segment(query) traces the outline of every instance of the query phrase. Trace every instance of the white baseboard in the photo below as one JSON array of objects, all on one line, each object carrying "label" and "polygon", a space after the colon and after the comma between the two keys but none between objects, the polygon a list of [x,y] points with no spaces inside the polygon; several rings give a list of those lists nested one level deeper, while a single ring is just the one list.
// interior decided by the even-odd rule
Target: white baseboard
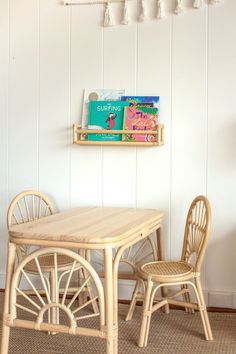
[{"label": "white baseboard", "polygon": [[[210,307],[227,308],[236,309],[236,292],[210,291],[205,290],[203,291],[206,304],[206,305]],[[130,300],[131,296],[132,296],[133,286],[134,283],[130,281],[120,280],[119,283],[119,299],[126,300]]]},{"label": "white baseboard", "polygon": [[228,292],[213,291],[209,291],[208,294],[208,306],[213,307],[229,308],[234,309],[236,308],[236,301],[234,301],[234,297],[236,300],[236,293]]},{"label": "white baseboard", "polygon": [[[209,291],[205,290],[204,291],[204,298],[205,296],[206,305],[210,307],[227,308],[236,309],[236,292]],[[135,283],[133,281],[129,280],[119,280],[119,299],[124,300],[130,300],[132,295],[133,289]],[[5,274],[1,273],[0,274],[0,288],[3,289],[5,288]]]},{"label": "white baseboard", "polygon": [[0,273],[0,289],[4,289],[5,287],[5,273],[3,274],[4,273]]}]

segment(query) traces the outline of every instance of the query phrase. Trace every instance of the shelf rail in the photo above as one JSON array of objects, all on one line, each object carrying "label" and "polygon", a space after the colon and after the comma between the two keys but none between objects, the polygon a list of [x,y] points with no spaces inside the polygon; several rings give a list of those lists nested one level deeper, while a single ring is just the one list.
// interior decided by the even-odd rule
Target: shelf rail
[{"label": "shelf rail", "polygon": [[[110,130],[88,129],[84,129],[78,124],[73,124],[73,143],[83,145],[81,144],[88,145],[121,145],[154,146],[159,146],[164,145],[164,125],[159,123],[156,130]],[[146,142],[128,141],[124,140],[118,141],[103,141],[87,140],[89,134],[121,134],[122,136],[128,134],[140,135],[145,134],[151,134],[157,136],[157,141],[153,142]]]}]

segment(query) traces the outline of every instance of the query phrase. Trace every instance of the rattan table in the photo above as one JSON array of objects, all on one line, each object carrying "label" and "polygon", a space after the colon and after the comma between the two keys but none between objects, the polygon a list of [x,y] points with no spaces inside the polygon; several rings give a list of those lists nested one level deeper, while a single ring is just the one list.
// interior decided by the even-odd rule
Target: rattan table
[{"label": "rattan table", "polygon": [[[40,330],[60,332],[99,337],[106,339],[106,353],[113,354],[118,354],[118,330],[117,325],[118,319],[117,308],[118,298],[118,266],[123,253],[130,247],[138,242],[147,238],[155,231],[157,236],[157,259],[163,259],[163,239],[161,223],[164,215],[160,210],[150,209],[104,207],[80,207],[72,209],[30,222],[14,226],[9,231],[9,243],[8,266],[6,286],[6,295],[4,309],[4,318],[2,348],[2,354],[7,353],[9,332],[10,327],[25,327]],[[30,255],[29,262],[38,257],[44,252],[53,252],[58,253],[59,248],[63,254],[71,257],[71,249],[102,250],[104,257],[104,294],[101,287],[100,280],[93,272],[91,265],[85,264],[87,272],[91,274],[99,292],[100,309],[101,323],[99,330],[76,327],[72,317],[70,326],[47,323],[42,320],[44,310],[41,309],[41,315],[33,322],[17,319],[13,293],[18,284],[17,275],[13,275],[14,264],[16,257],[16,247],[22,244],[35,245],[41,246],[34,256]],[[73,252],[75,260],[84,264],[77,252]],[[64,309],[64,305],[60,304],[60,308]],[[22,266],[27,264],[27,259]]]}]

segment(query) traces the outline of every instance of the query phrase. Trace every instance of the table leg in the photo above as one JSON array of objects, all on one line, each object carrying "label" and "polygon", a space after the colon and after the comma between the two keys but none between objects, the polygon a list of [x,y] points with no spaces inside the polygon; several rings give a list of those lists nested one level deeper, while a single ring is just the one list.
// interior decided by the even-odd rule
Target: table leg
[{"label": "table leg", "polygon": [[[86,292],[82,292],[79,296],[78,301],[79,306],[82,306],[87,300],[87,294]],[[78,271],[78,285],[81,286],[84,280],[84,276],[83,271],[82,269]],[[86,250],[84,249],[80,249],[78,253],[79,253],[79,255],[86,259]]]},{"label": "table leg", "polygon": [[[58,299],[57,284],[57,274],[55,274],[55,269],[51,269],[50,276],[50,291],[51,299],[53,303],[58,303]],[[48,311],[50,311],[50,315],[51,323],[54,324],[59,324],[59,310],[57,307],[53,307]],[[47,333],[55,335],[57,333],[55,332],[49,332]]]},{"label": "table leg", "polygon": [[163,260],[165,259],[164,252],[164,247],[163,230],[161,225],[156,231],[157,239],[157,244],[158,256],[158,260]]},{"label": "table leg", "polygon": [[106,354],[117,354],[117,343],[118,339],[117,332],[117,326],[114,326],[113,320],[114,312],[114,294],[113,287],[114,283],[113,272],[113,268],[112,247],[107,245],[104,252],[105,266],[105,308],[106,330]]},{"label": "table leg", "polygon": [[[156,231],[157,238],[158,256],[158,260],[160,261],[165,259],[164,250],[164,246],[163,229],[161,225]],[[162,297],[166,297],[168,292],[168,291],[166,288],[162,287],[161,289]],[[164,308],[164,312],[167,313],[169,313],[169,306],[167,303]]]},{"label": "table leg", "polygon": [[114,328],[116,328],[115,336],[114,337],[114,353],[118,353],[118,268],[121,256],[122,256],[123,252],[123,250],[121,251],[122,248],[121,248],[116,255],[113,264],[113,322]]},{"label": "table leg", "polygon": [[9,243],[8,250],[7,272],[5,291],[4,305],[3,318],[2,337],[1,346],[1,353],[3,354],[7,354],[8,352],[9,341],[10,327],[4,322],[8,319],[5,317],[9,316],[10,311],[9,307],[10,297],[10,293],[12,278],[14,270],[14,266],[16,254],[16,245],[12,243]]}]

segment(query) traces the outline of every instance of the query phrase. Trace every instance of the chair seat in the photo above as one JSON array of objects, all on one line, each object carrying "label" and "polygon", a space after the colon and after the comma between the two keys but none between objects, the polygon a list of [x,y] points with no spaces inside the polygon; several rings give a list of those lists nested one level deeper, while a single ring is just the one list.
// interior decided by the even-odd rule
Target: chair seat
[{"label": "chair seat", "polygon": [[[55,255],[52,254],[48,255],[42,256],[38,258],[39,263],[42,270],[43,271],[50,271],[54,266],[54,256]],[[60,271],[68,270],[72,263],[72,259],[69,257],[65,255],[58,255],[57,258],[58,269],[59,267]],[[35,260],[31,260],[26,266],[25,269],[28,271],[33,273],[38,271],[37,268],[37,266]]]},{"label": "chair seat", "polygon": [[144,264],[139,268],[139,275],[142,279],[146,280],[148,277],[157,282],[172,282],[190,279],[193,277],[193,267],[192,265],[182,261],[173,262],[173,261],[168,262],[166,261],[155,261],[157,262],[152,262]]}]

